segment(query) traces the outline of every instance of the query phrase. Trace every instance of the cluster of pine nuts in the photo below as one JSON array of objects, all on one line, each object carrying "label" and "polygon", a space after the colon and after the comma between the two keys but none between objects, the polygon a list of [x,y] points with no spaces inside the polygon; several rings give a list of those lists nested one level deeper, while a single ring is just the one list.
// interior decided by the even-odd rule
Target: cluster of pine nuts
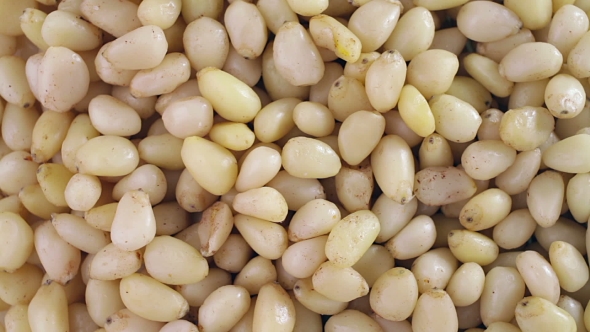
[{"label": "cluster of pine nuts", "polygon": [[590,248],[590,0],[0,0],[0,332],[590,332],[590,275],[587,255]]}]

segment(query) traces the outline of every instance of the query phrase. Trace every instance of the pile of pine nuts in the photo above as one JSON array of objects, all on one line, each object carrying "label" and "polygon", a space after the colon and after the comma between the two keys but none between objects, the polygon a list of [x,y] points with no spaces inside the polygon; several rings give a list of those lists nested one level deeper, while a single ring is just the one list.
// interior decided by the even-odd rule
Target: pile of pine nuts
[{"label": "pile of pine nuts", "polygon": [[353,332],[586,332],[590,330],[589,231],[590,203],[590,0],[0,0],[0,332]]}]

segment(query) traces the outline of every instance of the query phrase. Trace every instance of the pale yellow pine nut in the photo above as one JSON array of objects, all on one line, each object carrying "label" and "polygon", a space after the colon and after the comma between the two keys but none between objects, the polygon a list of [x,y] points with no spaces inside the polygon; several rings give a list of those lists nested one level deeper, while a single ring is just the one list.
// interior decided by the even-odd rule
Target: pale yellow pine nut
[{"label": "pale yellow pine nut", "polygon": [[498,63],[484,56],[474,53],[469,53],[463,60],[463,65],[468,74],[472,76],[477,81],[487,89],[494,95],[500,97],[507,97],[511,94],[514,87],[514,83],[503,76],[500,72]]},{"label": "pale yellow pine nut", "polygon": [[512,320],[515,315],[514,310],[517,306],[517,304],[524,296],[526,287],[524,281],[516,269],[512,267],[507,267],[499,266],[492,269],[487,273],[485,281],[484,288],[481,298],[481,314],[484,324],[489,325],[494,322],[501,321],[507,322]]},{"label": "pale yellow pine nut", "polygon": [[[169,322],[183,317],[189,309],[188,303],[180,294],[167,286],[146,275],[136,273],[121,279],[120,292],[122,301],[129,310],[142,318],[160,322]],[[160,304],[157,308],[150,304],[152,299],[157,299]]]},{"label": "pale yellow pine nut", "polygon": [[47,50],[49,47],[43,38],[41,31],[44,22],[47,15],[46,13],[38,9],[32,8],[26,8],[20,17],[20,26],[25,36],[36,46],[41,50]]},{"label": "pale yellow pine nut", "polygon": [[[416,87],[422,94],[425,98],[430,99],[432,96],[444,93],[450,88],[459,67],[459,62],[457,56],[449,51],[437,49],[427,50],[415,56],[409,64],[407,72],[407,79],[408,83]],[[435,77],[432,74],[436,67],[437,74]]]},{"label": "pale yellow pine nut", "polygon": [[285,220],[288,210],[287,202],[280,192],[271,187],[261,187],[248,190],[240,193],[235,196],[232,205],[233,209],[238,213],[239,213],[274,222],[281,222]]},{"label": "pale yellow pine nut", "polygon": [[332,300],[342,302],[348,302],[366,295],[369,293],[369,288],[365,279],[355,270],[351,267],[340,267],[329,261],[328,261],[321,264],[311,277],[312,281],[313,287],[317,292]]},{"label": "pale yellow pine nut", "polygon": [[[355,264],[363,255],[373,242],[380,230],[380,224],[375,214],[368,210],[361,210],[347,216],[335,224],[330,233],[325,248],[327,258],[337,266],[342,267],[349,267]],[[354,248],[349,247],[355,242]]]},{"label": "pale yellow pine nut", "polygon": [[373,106],[372,106],[365,88],[362,82],[357,79],[342,75],[332,83],[328,96],[328,107],[332,112],[336,120],[343,121],[352,114],[360,110],[364,110],[369,111],[373,110]]},{"label": "pale yellow pine nut", "polygon": [[413,315],[412,322],[412,330],[416,332],[424,332],[430,330],[433,325],[436,325],[438,331],[449,331],[449,332],[458,330],[458,324],[459,324],[456,310],[450,297],[444,290],[434,289],[422,294],[418,299]]},{"label": "pale yellow pine nut", "polygon": [[378,332],[382,330],[378,323],[366,314],[360,311],[352,309],[348,309],[331,317],[330,317],[326,323],[325,328],[325,332],[335,332],[343,328],[349,328],[353,330],[360,330],[370,332]]},{"label": "pale yellow pine nut", "polygon": [[402,89],[400,94],[398,107],[400,115],[409,128],[420,136],[425,137],[433,133],[435,129],[435,120],[428,104],[427,100],[419,90],[411,84],[407,84]]},{"label": "pale yellow pine nut", "polygon": [[74,166],[76,171],[85,174],[100,176],[117,176],[126,175],[132,172],[137,166],[139,162],[139,154],[135,145],[126,139],[118,136],[97,136],[80,145],[75,154],[74,160],[75,160]]},{"label": "pale yellow pine nut", "polygon": [[413,199],[405,204],[400,204],[390,199],[384,194],[382,194],[373,205],[372,211],[378,218],[380,222],[380,231],[376,239],[376,242],[381,243],[385,242],[393,237],[408,224],[417,211],[418,199]]},{"label": "pale yellow pine nut", "polygon": [[432,43],[428,49],[441,49],[446,50],[458,56],[463,50],[467,42],[467,37],[464,36],[456,26],[451,28],[441,29],[436,31],[434,35]]},{"label": "pale yellow pine nut", "polygon": [[218,198],[218,196],[210,193],[198,184],[193,178],[188,169],[182,170],[182,172],[178,180],[175,193],[176,199],[185,210],[191,212],[201,212],[213,204]]},{"label": "pale yellow pine nut", "polygon": [[1,225],[2,229],[3,247],[1,258],[1,263],[2,269],[11,272],[21,267],[25,262],[33,250],[33,231],[26,221],[16,214],[11,212],[0,212],[0,217],[2,221]]},{"label": "pale yellow pine nut", "polygon": [[403,260],[415,258],[427,252],[433,246],[436,236],[436,229],[433,221],[429,216],[423,215],[418,215],[411,220],[405,227],[385,244],[385,246],[390,252],[394,258]]},{"label": "pale yellow pine nut", "polygon": [[[251,305],[250,295],[246,289],[240,286],[234,285],[227,285],[219,288],[210,294],[205,300],[203,304],[199,309],[199,326],[200,330],[207,331],[228,330],[232,327],[245,315]],[[230,305],[233,309],[229,316],[225,309]]]},{"label": "pale yellow pine nut", "polygon": [[517,33],[497,41],[484,43],[478,43],[476,49],[478,53],[498,63],[500,62],[509,51],[515,47],[524,43],[530,42],[534,42],[535,38],[531,30],[527,29],[522,29]]},{"label": "pale yellow pine nut", "polygon": [[564,241],[571,244],[584,255],[587,251],[585,241],[585,234],[581,225],[572,220],[561,217],[553,226],[545,228],[539,227],[535,230],[535,236],[538,240],[540,245],[548,252],[550,248],[551,243],[555,241]]},{"label": "pale yellow pine nut", "polygon": [[262,73],[262,57],[258,57],[254,59],[248,59],[243,57],[232,47],[230,47],[228,55],[222,69],[223,70],[233,75],[253,88],[257,84],[261,77]]},{"label": "pale yellow pine nut", "polygon": [[200,1],[182,0],[181,13],[184,20],[188,24],[201,17],[208,17],[212,18],[217,19],[223,11],[224,5],[223,1],[217,0],[198,0]]},{"label": "pale yellow pine nut", "polygon": [[75,156],[78,149],[90,139],[99,136],[100,134],[92,125],[90,118],[87,114],[79,114],[72,122],[61,145],[61,152],[64,165],[72,172],[76,172],[75,161]]},{"label": "pale yellow pine nut", "polygon": [[590,173],[581,173],[575,175],[568,183],[566,189],[566,200],[570,210],[575,220],[581,223],[586,222],[590,217],[590,206],[584,203],[583,197],[587,194],[584,193],[587,191],[587,182],[588,182]]},{"label": "pale yellow pine nut", "polygon": [[536,252],[528,250],[518,255],[516,259],[516,265],[519,272],[526,284],[528,289],[533,296],[540,297],[554,304],[559,300],[560,292],[560,286],[558,277],[550,264],[543,256]]},{"label": "pale yellow pine nut", "polygon": [[376,147],[383,134],[385,127],[385,120],[383,116],[377,112],[365,111],[359,111],[352,114],[344,120],[338,134],[338,148],[343,160],[350,165],[354,166],[359,164],[370,155],[371,151]]},{"label": "pale yellow pine nut", "polygon": [[339,77],[343,75],[344,71],[343,67],[339,64],[335,62],[325,63],[325,68],[324,75],[320,81],[316,84],[312,86],[309,91],[309,102],[316,102],[326,106],[328,105],[328,98],[330,90],[332,85]]},{"label": "pale yellow pine nut", "polygon": [[304,279],[299,279],[295,284],[293,292],[297,300],[310,310],[319,314],[332,315],[336,314],[345,310],[348,304],[347,302],[343,302],[332,300],[321,294],[316,291],[312,283],[312,277]]},{"label": "pale yellow pine nut", "polygon": [[40,33],[43,39],[48,46],[61,46],[66,47],[75,52],[92,50],[98,47],[102,44],[103,34],[101,30],[97,27],[71,12],[59,10],[57,10],[48,14],[43,22]]},{"label": "pale yellow pine nut", "polygon": [[[371,291],[370,298],[371,308],[380,316],[386,319],[398,321],[403,320],[409,316],[414,309],[418,296],[418,288],[412,272],[404,268],[398,267],[387,271],[378,278]],[[393,303],[385,299],[390,292],[397,294]]]},{"label": "pale yellow pine nut", "polygon": [[154,96],[172,92],[179,86],[187,81],[190,77],[191,72],[189,59],[183,53],[168,53],[163,59],[161,63],[153,68],[141,70],[134,76],[130,83],[131,94],[137,98],[153,97]]},{"label": "pale yellow pine nut", "polygon": [[23,108],[14,104],[9,103],[5,107],[1,126],[2,136],[3,140],[7,147],[14,151],[23,150],[30,150],[32,146],[32,133],[37,122],[40,116],[39,112],[36,106],[28,108]]},{"label": "pale yellow pine nut", "polygon": [[207,17],[201,17],[188,24],[183,33],[183,44],[186,54],[193,68],[198,71],[207,67],[211,67],[222,68],[225,61],[228,56],[230,46],[230,42],[225,27],[220,23],[214,19]]},{"label": "pale yellow pine nut", "polygon": [[281,26],[286,22],[293,22],[298,21],[298,17],[288,4],[287,0],[263,0],[261,1],[257,1],[256,5],[261,14],[264,19],[267,26],[272,33],[276,34]]},{"label": "pale yellow pine nut", "polygon": [[334,122],[334,118],[330,111],[326,106],[319,103],[311,102],[301,102],[293,110],[293,120],[298,128],[307,134],[317,137],[321,137],[326,136],[333,132],[335,124]]},{"label": "pale yellow pine nut", "polygon": [[95,254],[89,264],[89,268],[88,277],[95,280],[110,281],[119,279],[130,275],[136,272],[141,268],[143,255],[141,251],[128,251],[119,249],[113,243],[108,243]]},{"label": "pale yellow pine nut", "polygon": [[258,256],[251,259],[236,276],[234,282],[234,286],[240,286],[245,288],[250,295],[257,295],[263,286],[268,283],[277,281],[277,270],[270,260],[260,256]]},{"label": "pale yellow pine nut", "polygon": [[344,25],[337,20],[327,15],[318,15],[311,18],[310,23],[310,34],[315,44],[319,47],[325,48],[335,53],[336,56],[348,62],[354,62],[358,60],[360,56],[362,48],[361,40],[345,25]]},{"label": "pale yellow pine nut", "polygon": [[[183,161],[188,167],[187,168],[195,180],[207,191],[215,195],[221,195],[226,193],[234,186],[238,173],[237,162],[235,158],[228,150],[217,144],[195,136],[193,136],[185,139],[181,152]],[[203,167],[210,172],[202,173]],[[225,167],[219,168],[220,164],[225,165]]]},{"label": "pale yellow pine nut", "polygon": [[243,1],[234,1],[225,9],[224,20],[228,35],[232,45],[240,55],[247,59],[254,59],[259,57],[262,53],[267,42],[268,36],[268,30],[264,18],[256,5]]},{"label": "pale yellow pine nut", "polygon": [[28,319],[32,331],[38,331],[47,330],[48,332],[59,331],[69,331],[68,308],[67,298],[65,294],[64,287],[57,282],[50,282],[41,286],[30,303],[28,309]]},{"label": "pale yellow pine nut", "polygon": [[[116,39],[102,52],[102,56],[116,68],[128,70],[136,70],[149,69],[155,67],[162,62],[165,56],[168,45],[162,29],[154,24],[140,27],[121,36]],[[139,59],[136,55],[139,54],[147,55]]]},{"label": "pale yellow pine nut", "polygon": [[[142,25],[137,15],[138,5],[132,1],[126,0],[121,1],[109,0],[83,0],[75,10],[79,10],[81,15],[96,26],[114,36],[119,37],[138,28]],[[65,7],[67,2],[63,0],[59,7]],[[68,10],[65,8],[59,8],[63,10]]]},{"label": "pale yellow pine nut", "polygon": [[560,299],[556,305],[570,314],[574,319],[578,328],[578,331],[585,329],[584,322],[584,308],[580,302],[567,295],[560,295]]},{"label": "pale yellow pine nut", "polygon": [[60,46],[48,48],[44,55],[38,68],[38,77],[37,88],[39,100],[42,105],[51,110],[61,112],[66,112],[74,105],[84,98],[88,90],[90,81],[89,72],[86,64],[80,56],[67,48]]},{"label": "pale yellow pine nut", "polygon": [[[436,132],[451,142],[463,143],[468,142],[475,138],[482,121],[481,117],[475,108],[466,102],[452,95],[443,94],[432,97],[429,102],[430,108],[435,120],[435,124]],[[456,126],[457,123],[461,123],[461,126]]]},{"label": "pale yellow pine nut", "polygon": [[253,314],[253,330],[260,331],[268,331],[285,332],[293,330],[295,323],[295,308],[293,302],[286,291],[279,285],[272,283],[268,283],[262,287],[258,295]]},{"label": "pale yellow pine nut", "polygon": [[[365,83],[365,87],[368,98],[373,108],[382,113],[386,112],[394,108],[397,104],[400,97],[408,69],[401,54],[394,50],[390,50],[383,53],[374,61],[366,72]],[[412,78],[408,71],[408,81]]]},{"label": "pale yellow pine nut", "polygon": [[198,72],[197,77],[199,85],[199,89],[202,94],[212,105],[215,110],[224,118],[229,121],[240,122],[248,122],[255,118],[255,117],[261,109],[261,103],[259,98],[250,87],[232,75],[217,68],[207,67]]},{"label": "pale yellow pine nut", "polygon": [[301,99],[303,100],[308,98],[310,94],[310,86],[295,86],[288,82],[280,73],[277,68],[277,65],[274,59],[274,41],[270,41],[262,55],[262,77],[264,85],[269,97],[274,101],[284,98],[292,97]]},{"label": "pale yellow pine nut", "polygon": [[[393,200],[403,205],[409,202],[413,198],[414,175],[414,161],[409,146],[400,136],[394,135],[386,135],[381,140],[371,154],[371,163],[376,181],[386,195]],[[392,173],[393,169],[397,170]]]},{"label": "pale yellow pine nut", "polygon": [[467,230],[453,230],[448,233],[449,247],[457,259],[463,263],[470,262],[474,262],[483,266],[492,263],[497,257],[499,253],[498,245],[490,238],[480,233]]},{"label": "pale yellow pine nut", "polygon": [[563,176],[557,172],[549,170],[538,175],[531,181],[527,190],[527,204],[533,217],[541,227],[549,227],[555,224],[560,216],[565,195],[565,185]]},{"label": "pale yellow pine nut", "polygon": [[342,167],[339,172],[335,177],[336,194],[341,204],[347,211],[352,213],[361,210],[367,210],[370,208],[371,198],[371,194],[374,190],[374,181],[371,167],[367,158],[365,161],[358,166],[348,167]]},{"label": "pale yellow pine nut", "polygon": [[0,189],[7,194],[14,195],[19,193],[22,188],[37,183],[36,175],[36,171],[39,165],[33,161],[31,156],[28,152],[22,151],[14,151],[9,153],[0,160],[0,173],[2,176],[0,182]]},{"label": "pale yellow pine nut", "polygon": [[[527,82],[544,79],[550,77],[559,72],[564,61],[563,56],[556,47],[548,43],[540,42],[532,42],[519,45],[508,52],[500,62],[498,68],[500,75],[513,82]],[[526,61],[521,57],[526,55]]]},{"label": "pale yellow pine nut", "polygon": [[511,166],[514,162],[516,158],[516,150],[500,141],[494,140],[486,140],[473,143],[466,148],[461,157],[461,163],[464,168],[466,173],[472,178],[476,180],[489,180],[499,175]]},{"label": "pale yellow pine nut", "polygon": [[460,31],[467,37],[472,40],[479,42],[491,42],[496,41],[517,33],[522,28],[523,24],[520,18],[510,9],[494,2],[482,1],[468,3],[462,6],[457,16],[457,25]]},{"label": "pale yellow pine nut", "polygon": [[360,81],[364,84],[365,82],[366,74],[373,62],[381,56],[381,53],[377,52],[370,52],[368,53],[362,53],[357,61],[353,62],[347,62],[344,68],[343,74],[347,77],[354,78]]},{"label": "pale yellow pine nut", "polygon": [[558,171],[569,173],[585,173],[590,171],[590,159],[586,158],[587,154],[585,150],[590,139],[590,135],[581,134],[579,135],[575,135],[562,140],[548,147],[543,153],[542,159],[545,164],[546,165]]},{"label": "pale yellow pine nut", "polygon": [[396,26],[402,10],[402,4],[398,1],[394,1],[379,0],[366,2],[367,6],[362,6],[351,15],[348,24],[348,29],[358,37],[362,45],[362,52],[366,53],[374,51],[383,45]]},{"label": "pale yellow pine nut", "polygon": [[319,52],[310,35],[300,23],[296,22],[288,22],[283,24],[277,33],[273,46],[273,60],[275,68],[282,78],[288,83],[294,86],[307,86],[316,84],[320,81],[324,73],[325,67]]},{"label": "pale yellow pine nut", "polygon": [[549,252],[550,260],[552,267],[556,274],[559,280],[560,287],[567,291],[572,292],[578,291],[580,289],[587,283],[589,276],[588,268],[583,257],[577,249],[569,243],[562,241],[554,241],[551,245]]},{"label": "pale yellow pine nut", "polygon": [[64,285],[71,281],[78,272],[81,261],[81,253],[79,249],[71,245],[61,238],[55,228],[50,221],[45,221],[36,228],[34,236],[35,242],[35,248],[43,267],[50,278],[56,283]]},{"label": "pale yellow pine nut", "polygon": [[[288,245],[288,238],[287,231],[279,224],[264,220],[239,214],[234,217],[234,224],[251,248],[260,255],[268,259],[276,259],[282,256]],[[221,248],[217,253],[221,252]]]},{"label": "pale yellow pine nut", "polygon": [[454,160],[450,145],[446,139],[438,134],[434,133],[425,137],[420,147],[418,155],[420,162],[420,166],[421,170],[431,167],[446,167],[454,165]]},{"label": "pale yellow pine nut", "polygon": [[171,27],[177,20],[180,14],[182,2],[181,0],[149,0],[140,2],[137,12],[137,15],[142,25],[155,25],[160,27],[165,30]]},{"label": "pale yellow pine nut", "polygon": [[583,10],[571,4],[567,4],[559,9],[555,14],[551,22],[547,38],[547,42],[557,47],[565,59],[567,59],[571,50],[575,47],[578,42],[588,30],[589,24],[588,16],[586,14]]},{"label": "pale yellow pine nut", "polygon": [[410,61],[418,54],[428,49],[432,43],[435,32],[435,26],[432,14],[424,7],[418,6],[405,11],[397,23],[391,34],[384,44],[384,48],[390,50],[398,50],[406,61]]},{"label": "pale yellow pine nut", "polygon": [[566,74],[559,74],[550,79],[545,90],[545,104],[553,116],[557,118],[572,118],[580,114],[585,107],[586,99],[586,94],[582,83],[574,77]]},{"label": "pale yellow pine nut", "polygon": [[41,269],[34,265],[26,263],[23,266],[11,272],[0,272],[0,283],[1,295],[4,303],[8,306],[16,306],[30,303],[43,282],[43,273]]},{"label": "pale yellow pine nut", "polygon": [[494,227],[493,234],[493,239],[501,248],[508,249],[515,249],[525,244],[535,231],[537,224],[535,220],[528,209],[519,209],[511,212],[510,214]]},{"label": "pale yellow pine nut", "polygon": [[317,15],[321,13],[329,7],[329,1],[325,0],[315,1],[307,0],[303,1],[291,0],[287,0],[289,7],[296,13],[300,15],[306,16],[310,16]]},{"label": "pale yellow pine nut", "polygon": [[29,108],[35,104],[35,97],[27,81],[26,72],[26,61],[18,57],[8,55],[0,57],[0,74],[3,78],[0,84],[0,96],[9,103],[15,104],[20,107]]},{"label": "pale yellow pine nut", "polygon": [[127,70],[118,68],[108,61],[103,55],[105,50],[110,46],[112,42],[110,42],[105,44],[100,48],[98,53],[94,59],[94,66],[98,77],[103,81],[110,84],[121,86],[129,86],[131,81],[138,71],[139,70]]},{"label": "pale yellow pine nut", "polygon": [[503,5],[516,13],[522,21],[524,27],[531,30],[538,30],[543,28],[550,24],[553,11],[551,0],[533,1],[522,1],[508,0]]},{"label": "pale yellow pine nut", "polygon": [[529,330],[548,329],[548,330],[557,329],[564,331],[576,331],[577,329],[576,323],[572,316],[564,310],[558,307],[554,304],[540,297],[530,296],[522,299],[518,304],[515,310],[516,319],[519,326],[525,331]]},{"label": "pale yellow pine nut", "polygon": [[281,154],[282,160],[282,165],[289,174],[301,178],[327,178],[336,175],[339,171],[341,167],[341,163],[338,157],[332,148],[324,142],[314,139],[303,137],[297,137],[289,140],[284,146]]}]

